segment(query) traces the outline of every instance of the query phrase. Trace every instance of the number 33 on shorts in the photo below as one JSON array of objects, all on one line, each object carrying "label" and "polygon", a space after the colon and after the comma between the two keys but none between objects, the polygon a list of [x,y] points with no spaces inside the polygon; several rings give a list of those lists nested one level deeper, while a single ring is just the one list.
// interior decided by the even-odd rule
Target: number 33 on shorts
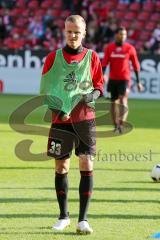
[{"label": "number 33 on shorts", "polygon": [[61,155],[61,143],[57,142],[56,142],[52,140],[51,142],[50,140],[50,146],[47,147],[49,147],[48,150],[50,154],[54,154],[58,156],[59,155]]}]

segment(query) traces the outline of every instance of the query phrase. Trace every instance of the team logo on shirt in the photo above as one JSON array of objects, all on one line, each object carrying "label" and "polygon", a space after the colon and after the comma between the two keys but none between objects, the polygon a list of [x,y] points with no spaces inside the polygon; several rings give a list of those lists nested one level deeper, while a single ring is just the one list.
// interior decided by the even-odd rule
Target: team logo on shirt
[{"label": "team logo on shirt", "polygon": [[120,52],[122,49],[122,47],[117,47],[116,50],[116,52]]},{"label": "team logo on shirt", "polygon": [[111,55],[112,58],[125,58],[125,54],[121,53],[112,52]]},{"label": "team logo on shirt", "polygon": [[77,78],[75,72],[73,71],[71,72],[67,75],[66,76],[64,80],[64,82],[77,82]]}]

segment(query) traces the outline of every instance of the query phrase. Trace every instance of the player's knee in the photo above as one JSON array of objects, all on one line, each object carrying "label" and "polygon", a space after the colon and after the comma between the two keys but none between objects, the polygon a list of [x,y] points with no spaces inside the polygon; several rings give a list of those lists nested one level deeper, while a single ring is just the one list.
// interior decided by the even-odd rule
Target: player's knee
[{"label": "player's knee", "polygon": [[81,171],[92,171],[93,169],[93,165],[94,157],[91,155],[80,155],[79,158],[79,166]]},{"label": "player's knee", "polygon": [[121,103],[124,107],[128,108],[128,99],[126,98],[120,98],[120,105]]},{"label": "player's knee", "polygon": [[69,170],[70,169],[62,166],[58,166],[60,167],[56,167],[56,172],[60,174],[63,174],[68,173]]},{"label": "player's knee", "polygon": [[58,162],[56,159],[56,164],[55,169],[57,173],[62,174],[68,173],[69,169],[69,162],[67,161],[62,160],[58,160]]}]

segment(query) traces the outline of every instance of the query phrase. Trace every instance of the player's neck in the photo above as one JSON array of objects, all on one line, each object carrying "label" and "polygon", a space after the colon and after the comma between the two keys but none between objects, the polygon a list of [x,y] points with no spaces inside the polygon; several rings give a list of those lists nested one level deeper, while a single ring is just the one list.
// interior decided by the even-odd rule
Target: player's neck
[{"label": "player's neck", "polygon": [[70,47],[69,47],[67,44],[64,48],[65,51],[70,54],[74,54],[73,55],[81,53],[83,50],[83,46],[81,45],[76,49],[74,49]]},{"label": "player's neck", "polygon": [[124,42],[120,42],[116,41],[115,43],[117,46],[121,46],[125,43]]}]

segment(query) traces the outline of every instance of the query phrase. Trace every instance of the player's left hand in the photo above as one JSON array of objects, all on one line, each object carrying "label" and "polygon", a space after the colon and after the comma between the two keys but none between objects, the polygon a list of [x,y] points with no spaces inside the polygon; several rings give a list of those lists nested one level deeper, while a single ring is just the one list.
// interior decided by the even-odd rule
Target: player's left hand
[{"label": "player's left hand", "polygon": [[93,101],[93,94],[91,93],[87,93],[89,94],[83,95],[82,100],[82,102],[89,103]]},{"label": "player's left hand", "polygon": [[61,120],[64,121],[68,121],[70,119],[70,115],[66,114],[64,114],[61,116]]},{"label": "player's left hand", "polygon": [[61,120],[62,121],[66,121],[70,119],[70,115],[66,113],[65,114],[62,110],[61,112],[60,110],[59,117]]},{"label": "player's left hand", "polygon": [[143,83],[138,82],[140,83],[137,83],[137,86],[138,92],[142,92],[144,89],[144,88],[142,84]]}]

